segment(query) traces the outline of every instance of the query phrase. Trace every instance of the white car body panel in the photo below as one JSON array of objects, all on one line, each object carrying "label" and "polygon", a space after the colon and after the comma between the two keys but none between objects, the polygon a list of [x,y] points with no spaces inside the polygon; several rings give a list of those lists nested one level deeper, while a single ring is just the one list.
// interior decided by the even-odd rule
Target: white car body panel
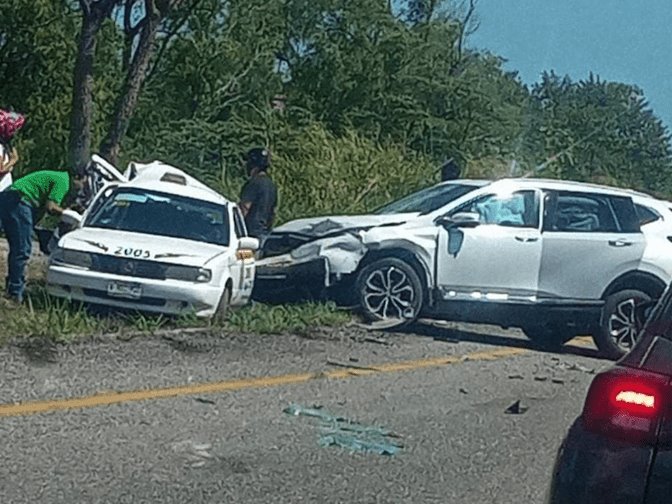
[{"label": "white car body panel", "polygon": [[661,218],[642,227],[642,231],[646,239],[647,244],[639,267],[642,270],[663,278],[666,276],[672,276],[672,202],[655,199],[645,196],[635,195],[633,198],[634,203],[645,206],[656,211]]},{"label": "white car body panel", "polygon": [[[455,235],[442,228],[439,232],[438,258],[436,272],[437,280],[445,299],[459,298],[469,300],[485,299],[498,300],[506,300],[510,296],[529,297],[537,294],[542,251],[541,235],[539,230],[507,228],[495,225],[484,225],[471,229],[455,230]],[[449,250],[449,244],[457,238],[457,233],[463,233],[463,240],[459,250],[452,255]]]},{"label": "white car body panel", "polygon": [[643,234],[594,233],[544,232],[543,250],[539,280],[539,295],[550,298],[582,300],[593,300],[600,299],[606,287],[614,280],[627,272],[637,270],[642,263],[646,242]]}]

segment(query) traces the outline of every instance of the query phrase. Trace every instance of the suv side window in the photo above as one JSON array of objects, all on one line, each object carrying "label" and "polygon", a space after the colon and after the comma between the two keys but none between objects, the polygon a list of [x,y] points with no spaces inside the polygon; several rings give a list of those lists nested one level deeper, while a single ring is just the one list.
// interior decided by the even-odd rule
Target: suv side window
[{"label": "suv side window", "polygon": [[544,229],[548,231],[565,232],[622,232],[609,196],[590,193],[558,191],[551,193],[549,212],[545,215]]},{"label": "suv side window", "polygon": [[234,207],[233,210],[234,227],[235,233],[237,238],[247,237],[247,232],[244,220],[240,211],[238,207]]},{"label": "suv side window", "polygon": [[505,194],[493,194],[480,197],[462,206],[453,213],[464,212],[470,212],[479,214],[479,220],[481,224],[486,224],[520,228],[539,228],[539,203],[535,191],[526,190]]},{"label": "suv side window", "polygon": [[632,199],[628,197],[610,196],[609,198],[616,214],[621,232],[626,233],[638,233],[641,231],[640,226],[640,219],[638,215]]},{"label": "suv side window", "polygon": [[640,204],[635,204],[635,208],[639,221],[640,226],[643,226],[652,223],[661,219],[660,214],[656,211],[650,208]]}]

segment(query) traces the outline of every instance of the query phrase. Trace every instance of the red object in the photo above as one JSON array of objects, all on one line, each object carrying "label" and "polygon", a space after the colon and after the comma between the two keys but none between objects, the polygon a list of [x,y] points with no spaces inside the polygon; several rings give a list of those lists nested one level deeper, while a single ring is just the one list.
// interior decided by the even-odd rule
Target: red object
[{"label": "red object", "polygon": [[0,140],[9,141],[23,126],[25,122],[25,117],[20,114],[3,110],[0,110]]},{"label": "red object", "polygon": [[670,393],[668,377],[635,369],[617,367],[604,373],[597,375],[590,387],[583,411],[582,418],[585,426],[588,430],[635,443],[656,444],[658,431],[665,412],[670,406]]}]

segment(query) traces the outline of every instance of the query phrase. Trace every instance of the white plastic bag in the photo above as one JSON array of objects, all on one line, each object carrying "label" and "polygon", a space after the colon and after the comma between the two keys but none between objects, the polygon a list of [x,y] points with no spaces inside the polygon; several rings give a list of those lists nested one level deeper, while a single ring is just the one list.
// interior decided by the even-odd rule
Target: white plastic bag
[{"label": "white plastic bag", "polygon": [[0,180],[0,192],[5,190],[11,186],[13,182],[12,174],[10,173],[6,173]]}]

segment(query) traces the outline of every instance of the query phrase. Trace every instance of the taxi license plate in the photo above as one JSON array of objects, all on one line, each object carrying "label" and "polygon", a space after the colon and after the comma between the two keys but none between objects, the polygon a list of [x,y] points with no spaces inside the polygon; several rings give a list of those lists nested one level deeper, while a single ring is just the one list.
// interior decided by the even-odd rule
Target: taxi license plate
[{"label": "taxi license plate", "polygon": [[130,299],[139,299],[142,295],[142,289],[140,285],[120,282],[112,282],[108,284],[107,292],[110,296],[114,297]]}]

